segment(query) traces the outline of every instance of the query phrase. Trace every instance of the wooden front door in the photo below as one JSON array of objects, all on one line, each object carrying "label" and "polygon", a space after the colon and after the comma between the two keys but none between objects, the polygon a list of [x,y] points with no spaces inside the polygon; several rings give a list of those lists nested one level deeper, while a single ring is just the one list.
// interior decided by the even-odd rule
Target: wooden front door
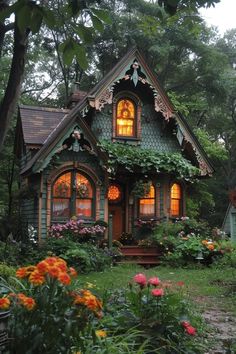
[{"label": "wooden front door", "polygon": [[113,182],[109,187],[108,193],[109,207],[109,215],[112,215],[112,230],[113,240],[118,240],[124,231],[125,219],[124,221],[125,212],[125,208],[123,188],[119,183]]},{"label": "wooden front door", "polygon": [[118,240],[124,230],[124,211],[121,205],[110,205],[109,208],[109,215],[110,213],[113,217],[112,218],[112,230],[113,240]]}]

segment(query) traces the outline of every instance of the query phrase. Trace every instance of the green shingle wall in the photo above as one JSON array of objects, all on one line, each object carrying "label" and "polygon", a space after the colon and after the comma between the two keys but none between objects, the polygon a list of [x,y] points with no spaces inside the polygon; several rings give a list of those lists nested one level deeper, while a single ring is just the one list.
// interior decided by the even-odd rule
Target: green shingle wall
[{"label": "green shingle wall", "polygon": [[[181,150],[178,142],[176,136],[166,130],[163,130],[163,119],[160,118],[158,114],[151,105],[145,105],[142,107],[141,124],[142,128],[141,133],[141,137],[140,146],[143,148],[166,152],[176,152]],[[110,140],[112,139],[112,105],[107,105],[103,111],[96,114],[93,121],[92,126],[92,130],[99,140],[105,139]]]}]

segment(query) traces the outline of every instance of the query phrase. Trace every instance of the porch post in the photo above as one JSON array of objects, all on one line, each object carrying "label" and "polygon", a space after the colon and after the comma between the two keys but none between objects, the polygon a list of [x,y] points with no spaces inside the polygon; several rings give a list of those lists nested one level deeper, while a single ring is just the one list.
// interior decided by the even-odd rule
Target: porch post
[{"label": "porch post", "polygon": [[110,249],[112,246],[112,221],[113,215],[111,214],[109,214],[109,218],[108,229],[108,248]]}]

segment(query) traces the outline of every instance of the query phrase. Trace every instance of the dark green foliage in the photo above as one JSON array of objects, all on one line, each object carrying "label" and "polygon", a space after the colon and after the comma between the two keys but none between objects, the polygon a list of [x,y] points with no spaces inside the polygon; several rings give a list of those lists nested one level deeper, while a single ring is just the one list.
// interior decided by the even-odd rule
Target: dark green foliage
[{"label": "dark green foliage", "polygon": [[8,243],[0,242],[0,261],[12,266],[18,266],[27,265],[39,262],[44,258],[50,255],[56,255],[66,260],[69,265],[74,267],[80,271],[80,272],[101,271],[106,267],[111,265],[113,260],[113,254],[111,254],[107,251],[99,248],[93,244],[80,244],[67,239],[52,239],[48,238],[44,243],[40,245],[28,242],[27,243],[7,242]]},{"label": "dark green foliage", "polygon": [[139,147],[134,147],[129,145],[117,143],[113,143],[108,141],[104,141],[100,143],[102,150],[108,154],[108,163],[107,170],[114,174],[118,168],[120,166],[129,172],[133,172],[138,171],[138,172],[146,174],[154,172],[166,172],[174,174],[177,177],[185,178],[187,180],[199,174],[199,169],[191,165],[191,163],[185,159],[178,153],[163,153],[148,149],[143,149]]}]

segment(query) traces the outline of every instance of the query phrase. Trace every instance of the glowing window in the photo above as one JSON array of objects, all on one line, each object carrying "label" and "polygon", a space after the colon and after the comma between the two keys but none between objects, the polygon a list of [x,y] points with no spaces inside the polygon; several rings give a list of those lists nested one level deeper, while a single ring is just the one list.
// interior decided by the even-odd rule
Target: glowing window
[{"label": "glowing window", "polygon": [[81,216],[86,217],[91,217],[92,215],[92,202],[93,192],[91,184],[88,179],[84,176],[78,173],[76,173],[76,216],[81,217]]},{"label": "glowing window", "polygon": [[89,180],[83,175],[75,171],[71,171],[65,173],[57,178],[52,188],[52,220],[66,220],[75,215],[75,216],[85,218],[91,218],[93,215],[93,207],[94,191],[92,186]]},{"label": "glowing window", "polygon": [[181,212],[181,188],[179,184],[175,183],[174,183],[171,188],[171,216],[175,217],[180,216]]},{"label": "glowing window", "polygon": [[155,215],[155,189],[153,185],[151,185],[150,188],[149,192],[145,195],[145,197],[139,200],[139,216],[142,217],[150,217]]},{"label": "glowing window", "polygon": [[111,202],[117,202],[121,200],[122,195],[120,187],[116,185],[110,185],[108,191],[108,200]]},{"label": "glowing window", "polygon": [[116,122],[117,136],[122,136],[133,137],[135,134],[135,108],[134,104],[131,100],[125,99],[123,99],[118,102],[117,106],[116,117]]}]

